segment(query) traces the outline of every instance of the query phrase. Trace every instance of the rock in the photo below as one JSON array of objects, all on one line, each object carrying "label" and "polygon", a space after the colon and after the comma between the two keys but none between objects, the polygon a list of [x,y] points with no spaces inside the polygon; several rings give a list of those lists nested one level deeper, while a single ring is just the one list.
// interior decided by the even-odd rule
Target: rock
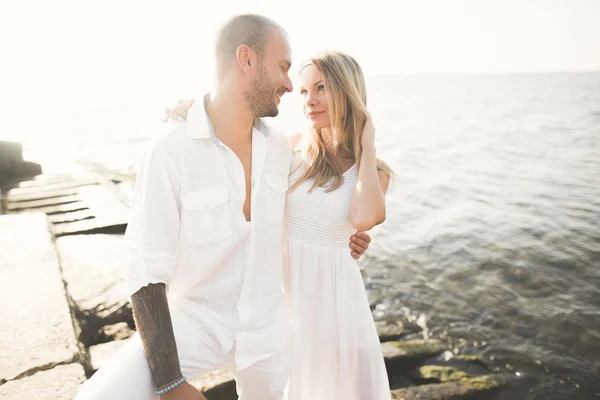
[{"label": "rock", "polygon": [[[126,252],[122,235],[97,234],[99,235],[78,235],[61,237],[56,240],[56,245],[61,261],[63,275],[67,288],[75,307],[75,315],[81,328],[79,339],[84,345],[89,346],[110,340],[110,334],[103,330],[103,327],[122,323],[126,323],[132,330],[134,326],[131,305],[126,296],[125,289],[119,283],[119,271],[121,259]],[[130,332],[123,333],[126,337]]]},{"label": "rock", "polygon": [[23,159],[22,155],[23,149],[21,144],[17,142],[0,141],[0,166],[2,166],[8,161],[22,161]]},{"label": "rock", "polygon": [[[440,355],[430,359],[426,360],[423,364],[428,367],[433,367],[446,368],[460,371],[471,376],[477,376],[489,374],[492,370],[492,366],[486,364],[480,356],[476,355],[456,355],[451,351],[447,350]],[[416,370],[409,374],[414,381],[421,383],[430,383],[432,379],[424,378],[420,371]]]},{"label": "rock", "polygon": [[[395,340],[403,336],[423,337],[424,330],[416,323],[416,319],[410,318],[411,316],[405,314],[400,314],[396,313],[383,316],[384,317],[376,317],[374,312],[374,319],[380,335],[380,342]],[[375,306],[376,309],[381,305],[379,304]]]},{"label": "rock", "polygon": [[66,196],[61,196],[59,197],[55,196],[48,198],[37,199],[31,200],[17,201],[13,201],[8,205],[7,210],[12,213],[16,213],[29,210],[37,209],[50,206],[57,205],[64,205],[78,202],[79,198],[75,195],[68,195]]},{"label": "rock", "polygon": [[0,184],[7,180],[11,177],[12,173],[13,164],[23,161],[22,154],[22,146],[20,143],[12,142],[0,141]]},{"label": "rock", "polygon": [[47,229],[46,215],[38,213],[0,216],[0,252],[2,260],[0,264],[0,304],[4,305],[0,310],[0,319],[2,323],[0,327],[0,378],[9,379],[60,363],[69,363],[78,358],[79,351],[71,315],[56,253]]},{"label": "rock", "polygon": [[470,378],[455,382],[450,382],[435,384],[431,384],[416,386],[394,390],[392,392],[392,399],[401,400],[411,400],[415,399],[424,400],[462,400],[466,399],[473,400],[481,399],[481,400],[493,398],[493,394],[506,385],[506,380],[501,376],[488,375],[475,378]]},{"label": "rock", "polygon": [[384,321],[378,321],[374,324],[376,324],[377,331],[381,342],[385,342],[395,340],[400,338],[404,333],[404,326],[401,321],[392,322]]},{"label": "rock", "polygon": [[452,366],[461,370],[471,375],[472,376],[489,374],[493,370],[493,366],[485,362],[483,358],[479,355],[465,354],[459,354],[452,358],[442,365],[447,365]]},{"label": "rock", "polygon": [[42,168],[40,164],[35,162],[23,161],[13,165],[12,179],[22,180],[26,178],[31,178],[36,176],[42,174]]},{"label": "rock", "polygon": [[56,225],[61,224],[76,222],[95,218],[90,214],[89,209],[81,209],[83,210],[69,212],[65,213],[60,213],[48,215],[49,222]]},{"label": "rock", "polygon": [[0,141],[0,185],[8,182],[21,180],[25,178],[33,177],[42,173],[42,170],[40,165],[36,163],[25,161],[23,161],[22,152],[22,146],[20,143],[12,142]]},{"label": "rock", "polygon": [[[66,173],[38,176],[32,180],[19,183],[18,188],[36,187],[49,185],[64,182],[73,179],[73,171]],[[79,175],[76,171],[74,172]]]},{"label": "rock", "polygon": [[94,218],[87,218],[76,221],[54,225],[51,226],[53,234],[58,237],[68,235],[98,233],[124,233],[130,216],[129,210],[119,198],[117,190],[114,185],[92,185],[79,187],[77,196],[81,205],[87,208],[89,215]]},{"label": "rock", "polygon": [[50,178],[44,179],[38,179],[21,183],[17,188],[12,188],[8,194],[8,200],[12,202],[15,201],[26,201],[43,198],[51,197],[68,192],[78,193],[78,189],[85,186],[98,185],[97,180],[89,178],[78,178],[65,176],[61,176],[59,180]]},{"label": "rock", "polygon": [[439,341],[435,339],[429,339],[425,340],[397,341],[382,343],[382,348],[386,357],[392,357],[415,356],[419,357],[435,355],[442,353],[445,349],[445,346]]},{"label": "rock", "polygon": [[227,370],[217,371],[206,374],[190,382],[203,393],[208,400],[232,400],[237,399],[236,386],[233,374]]},{"label": "rock", "polygon": [[411,376],[421,381],[430,381],[440,382],[457,381],[471,377],[467,373],[456,368],[448,366],[430,365],[425,365],[418,368],[415,372],[411,373]]},{"label": "rock", "polygon": [[95,371],[99,369],[105,362],[125,344],[127,340],[121,340],[117,341],[114,341],[92,346],[89,348],[89,352],[91,361],[92,369]]},{"label": "rock", "polygon": [[85,379],[84,371],[81,365],[76,363],[57,366],[49,370],[38,372],[31,376],[8,382],[0,386],[0,398],[7,400],[21,400],[25,399],[48,400],[70,400],[74,398],[77,393],[79,386]]},{"label": "rock", "polygon": [[108,325],[101,328],[98,334],[99,339],[102,343],[120,340],[125,340],[131,337],[135,334],[135,330],[131,328],[127,322],[122,322],[112,325]]},{"label": "rock", "polygon": [[129,209],[120,198],[122,194],[114,183],[100,184],[88,177],[80,178],[74,176],[70,178],[66,177],[56,181],[40,180],[46,184],[29,181],[27,186],[21,186],[10,189],[7,194],[5,207],[8,213],[19,213],[27,211],[43,212],[49,216],[52,223],[49,228],[55,237],[80,234],[115,233],[124,233],[129,215]]},{"label": "rock", "polygon": [[414,368],[426,360],[443,352],[445,349],[444,345],[439,341],[434,339],[418,340],[402,341],[386,342],[381,345],[389,377],[401,375]]}]

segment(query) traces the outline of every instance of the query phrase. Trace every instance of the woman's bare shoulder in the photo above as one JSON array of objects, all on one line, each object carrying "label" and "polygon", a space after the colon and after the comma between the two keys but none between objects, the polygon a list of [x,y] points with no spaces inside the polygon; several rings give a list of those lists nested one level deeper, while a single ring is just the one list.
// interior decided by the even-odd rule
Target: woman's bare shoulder
[{"label": "woman's bare shoulder", "polygon": [[293,149],[294,149],[300,144],[303,135],[302,132],[298,132],[289,136],[290,141],[292,148]]}]

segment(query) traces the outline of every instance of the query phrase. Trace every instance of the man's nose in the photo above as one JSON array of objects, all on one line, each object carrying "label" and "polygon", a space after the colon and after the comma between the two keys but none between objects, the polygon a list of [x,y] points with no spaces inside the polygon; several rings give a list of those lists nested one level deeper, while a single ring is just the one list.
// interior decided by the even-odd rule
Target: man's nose
[{"label": "man's nose", "polygon": [[283,85],[285,90],[288,92],[292,92],[293,90],[293,85],[290,77],[288,76],[290,75],[286,75],[286,78]]}]

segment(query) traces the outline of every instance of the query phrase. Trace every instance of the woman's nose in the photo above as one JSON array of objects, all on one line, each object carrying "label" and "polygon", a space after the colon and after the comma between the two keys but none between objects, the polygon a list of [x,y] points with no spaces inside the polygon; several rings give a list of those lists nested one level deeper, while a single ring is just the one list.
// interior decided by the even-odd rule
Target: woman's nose
[{"label": "woman's nose", "polygon": [[305,100],[305,104],[308,106],[312,106],[316,105],[316,97],[313,95],[309,93],[306,97]]}]

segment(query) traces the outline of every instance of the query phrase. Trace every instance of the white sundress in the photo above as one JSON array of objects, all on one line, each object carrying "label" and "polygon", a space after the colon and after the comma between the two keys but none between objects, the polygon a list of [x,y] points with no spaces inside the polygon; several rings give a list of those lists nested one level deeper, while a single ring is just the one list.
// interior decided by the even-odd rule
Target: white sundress
[{"label": "white sundress", "polygon": [[[289,191],[286,199],[284,253],[284,287],[292,319],[291,362],[288,400],[387,400],[391,398],[387,374],[378,336],[371,312],[358,263],[350,256],[349,239],[356,232],[348,221],[349,209],[357,175],[356,165],[345,172],[343,186],[327,194],[324,188],[316,188],[308,193],[313,181],[306,181],[293,191]],[[302,173],[305,163],[290,175],[290,187]],[[294,165],[301,163],[300,153],[294,153]]]}]

